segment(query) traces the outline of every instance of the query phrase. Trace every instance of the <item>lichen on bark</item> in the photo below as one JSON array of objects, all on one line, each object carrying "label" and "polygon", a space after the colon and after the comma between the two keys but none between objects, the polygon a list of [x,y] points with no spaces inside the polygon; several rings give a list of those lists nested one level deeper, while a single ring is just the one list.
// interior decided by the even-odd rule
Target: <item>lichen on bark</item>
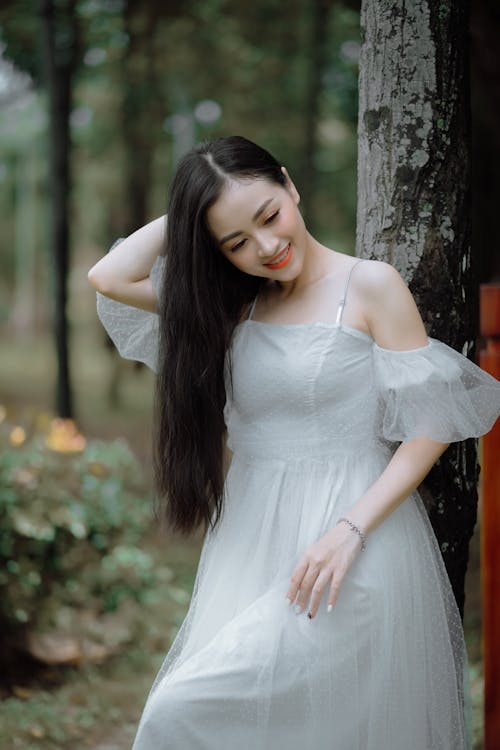
[{"label": "lichen on bark", "polygon": [[[358,156],[358,194],[356,255],[386,261],[397,268],[411,289],[429,335],[436,337],[473,359],[477,326],[478,288],[470,245],[470,134],[468,60],[468,0],[438,5],[427,0],[363,0],[361,11],[361,39],[359,89]],[[468,543],[476,522],[478,465],[475,440],[451,445],[421,487],[459,605],[462,610],[464,579],[468,556]]]}]

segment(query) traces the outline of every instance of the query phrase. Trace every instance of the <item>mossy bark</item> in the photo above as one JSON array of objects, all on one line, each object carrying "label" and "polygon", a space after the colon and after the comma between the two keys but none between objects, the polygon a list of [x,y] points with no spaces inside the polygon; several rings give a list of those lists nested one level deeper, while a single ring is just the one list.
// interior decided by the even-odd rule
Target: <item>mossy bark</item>
[{"label": "mossy bark", "polygon": [[[361,49],[359,91],[357,249],[358,256],[384,260],[396,267],[406,281],[415,298],[429,335],[441,340],[473,359],[478,328],[478,293],[477,270],[471,252],[470,185],[470,119],[468,25],[469,9],[467,0],[413,0],[363,0],[361,12]],[[478,466],[475,439],[452,444],[429,474],[421,488],[461,613],[464,605],[464,586],[469,544],[476,523]]]}]

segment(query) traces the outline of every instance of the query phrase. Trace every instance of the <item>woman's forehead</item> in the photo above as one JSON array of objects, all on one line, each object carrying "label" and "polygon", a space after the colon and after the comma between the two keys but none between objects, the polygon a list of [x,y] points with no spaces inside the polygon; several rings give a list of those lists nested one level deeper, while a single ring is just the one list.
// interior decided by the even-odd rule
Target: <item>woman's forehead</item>
[{"label": "woman's forehead", "polygon": [[231,179],[227,181],[218,199],[207,211],[207,221],[214,230],[222,231],[231,224],[237,219],[251,221],[254,214],[264,202],[277,196],[280,186],[266,179],[247,179],[237,180]]}]

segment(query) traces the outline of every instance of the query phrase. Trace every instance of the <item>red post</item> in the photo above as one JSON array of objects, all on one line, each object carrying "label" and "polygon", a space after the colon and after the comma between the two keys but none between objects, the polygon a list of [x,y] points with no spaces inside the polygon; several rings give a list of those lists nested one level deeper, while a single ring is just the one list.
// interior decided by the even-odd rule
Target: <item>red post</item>
[{"label": "red post", "polygon": [[[481,465],[482,487],[482,500],[480,530],[481,586],[483,633],[482,635],[484,670],[484,733],[485,739],[484,750],[498,750],[500,746],[500,419],[492,430],[482,438],[482,460]],[[480,352],[479,364],[481,368],[500,380],[500,284],[481,284],[480,289],[480,332],[485,338],[485,347]]]}]

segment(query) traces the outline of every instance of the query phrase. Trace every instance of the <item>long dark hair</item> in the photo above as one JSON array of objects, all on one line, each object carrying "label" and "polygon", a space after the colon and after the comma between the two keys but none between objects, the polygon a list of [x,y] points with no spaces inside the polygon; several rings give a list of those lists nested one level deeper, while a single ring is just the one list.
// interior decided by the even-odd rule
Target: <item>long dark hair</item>
[{"label": "long dark hair", "polygon": [[225,426],[223,412],[226,397],[224,375],[226,353],[234,330],[247,304],[254,298],[265,279],[245,274],[228,261],[219,248],[207,225],[206,210],[218,199],[228,179],[264,179],[285,186],[286,180],[279,163],[269,152],[243,137],[232,136],[201,143],[192,149],[179,163],[170,190],[166,236],[166,261],[159,302],[160,330],[159,369],[155,392],[153,454],[157,518],[171,529],[187,535],[201,525],[215,527],[221,515],[223,504],[223,463]]}]

